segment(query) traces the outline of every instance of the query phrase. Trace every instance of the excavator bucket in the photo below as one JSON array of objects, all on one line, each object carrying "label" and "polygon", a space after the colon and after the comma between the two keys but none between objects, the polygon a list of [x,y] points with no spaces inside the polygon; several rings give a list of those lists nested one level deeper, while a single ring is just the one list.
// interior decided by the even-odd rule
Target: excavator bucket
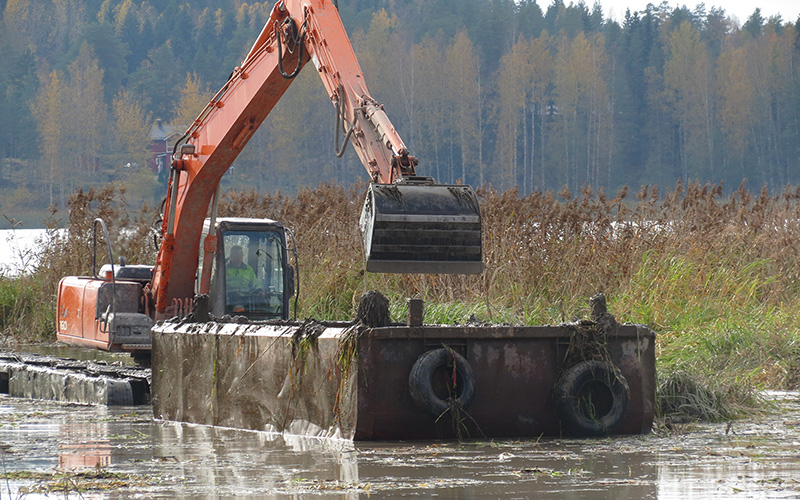
[{"label": "excavator bucket", "polygon": [[480,207],[475,193],[470,186],[458,185],[438,185],[430,181],[387,184],[370,183],[360,221],[367,261],[367,271],[383,273],[460,274],[477,274],[483,271]]}]

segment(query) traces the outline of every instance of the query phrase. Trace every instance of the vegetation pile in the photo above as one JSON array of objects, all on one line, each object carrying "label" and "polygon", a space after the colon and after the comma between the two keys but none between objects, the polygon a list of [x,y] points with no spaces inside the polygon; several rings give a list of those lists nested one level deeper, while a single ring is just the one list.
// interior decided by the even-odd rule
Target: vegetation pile
[{"label": "vegetation pile", "polygon": [[18,498],[22,498],[28,495],[37,495],[42,494],[46,497],[51,495],[58,496],[63,494],[66,499],[71,493],[75,493],[79,498],[83,498],[83,493],[88,493],[125,490],[139,491],[151,489],[155,486],[174,483],[171,479],[158,476],[112,472],[99,466],[96,467],[76,470],[59,470],[52,472],[24,471],[4,472],[0,475],[0,480],[25,482],[31,484],[19,487]]}]

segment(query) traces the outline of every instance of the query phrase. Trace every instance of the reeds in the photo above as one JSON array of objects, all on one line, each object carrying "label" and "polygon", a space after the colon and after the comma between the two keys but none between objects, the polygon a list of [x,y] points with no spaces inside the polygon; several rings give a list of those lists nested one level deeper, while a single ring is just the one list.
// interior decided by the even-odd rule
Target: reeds
[{"label": "reeds", "polygon": [[484,256],[487,271],[477,276],[371,275],[363,272],[361,242],[356,223],[361,206],[363,186],[348,189],[326,184],[314,190],[302,190],[293,198],[278,194],[261,196],[253,192],[228,192],[223,198],[220,215],[271,217],[284,222],[297,235],[302,263],[305,314],[323,310],[339,319],[350,319],[359,295],[372,288],[394,297],[418,296],[437,304],[473,304],[490,314],[510,310],[519,323],[556,322],[585,314],[586,297],[602,290],[610,296],[614,313],[627,319],[644,319],[659,330],[675,322],[692,298],[716,297],[714,313],[745,303],[780,303],[793,299],[798,289],[800,267],[796,258],[800,242],[800,213],[797,190],[788,190],[774,198],[764,193],[755,198],[742,188],[724,198],[721,186],[680,185],[660,197],[656,188],[644,187],[632,201],[624,188],[614,198],[586,189],[574,196],[569,191],[536,193],[520,198],[514,189],[503,193],[480,188],[484,226]]},{"label": "reeds", "polygon": [[[46,222],[47,232],[43,239],[35,268],[23,270],[23,274],[14,278],[0,277],[0,333],[19,341],[55,340],[55,313],[57,287],[61,278],[70,275],[84,276],[91,274],[92,262],[93,223],[95,218],[102,217],[108,226],[115,259],[124,258],[130,263],[151,263],[155,260],[156,248],[153,242],[151,225],[156,216],[156,210],[145,206],[136,211],[131,210],[124,198],[125,190],[112,185],[107,185],[97,189],[79,190],[68,199],[66,215],[52,209]],[[97,251],[97,267],[109,262],[103,230],[98,230]],[[65,226],[69,228],[67,233],[58,229]]]},{"label": "reeds", "polygon": [[[296,234],[301,264],[299,316],[330,320],[352,320],[361,294],[377,289],[389,298],[393,319],[402,319],[406,297],[422,297],[426,302],[425,321],[442,323],[493,322],[548,324],[588,316],[587,298],[601,291],[607,295],[611,312],[622,321],[646,323],[658,333],[659,368],[665,381],[672,372],[687,372],[718,385],[728,379],[730,389],[741,379],[755,387],[794,388],[800,381],[800,188],[788,188],[772,197],[765,190],[755,196],[742,187],[726,196],[722,185],[678,184],[667,192],[648,185],[632,196],[626,187],[612,196],[586,188],[578,192],[538,192],[522,197],[514,190],[501,193],[486,187],[477,191],[482,204],[485,272],[477,276],[379,275],[365,273],[358,223],[365,185],[344,188],[329,183],[288,196],[278,193],[261,195],[253,191],[226,192],[220,201],[219,216],[266,217],[281,221]],[[111,222],[117,250],[133,263],[152,263],[155,253],[149,233],[154,211],[148,208],[135,218],[128,217],[121,191],[108,188],[75,194],[70,201],[70,234],[46,247],[36,276],[41,282],[38,303],[52,311],[57,280],[63,275],[88,273],[91,220],[98,215]]]},{"label": "reeds", "polygon": [[[260,196],[253,192],[228,192],[221,213],[228,215],[268,216],[285,222],[297,235],[302,263],[301,315],[343,320],[352,318],[359,296],[367,290],[379,290],[390,298],[393,319],[402,319],[406,296],[426,299],[425,321],[436,323],[465,323],[471,320],[531,324],[557,323],[588,316],[587,298],[602,290],[609,298],[609,308],[620,320],[647,324],[657,332],[660,379],[669,381],[674,373],[693,374],[693,386],[721,396],[715,399],[735,406],[751,397],[743,387],[797,388],[800,381],[800,257],[800,188],[787,188],[775,197],[764,191],[755,196],[742,187],[726,196],[722,185],[679,184],[665,192],[645,185],[633,197],[625,187],[613,196],[586,188],[578,192],[536,192],[521,198],[515,190],[500,193],[486,187],[478,190],[483,215],[485,272],[478,276],[366,275],[357,224],[364,187],[345,188],[325,184],[314,190],[303,190],[294,198],[278,195]],[[697,415],[724,417],[734,410],[693,410]]]}]

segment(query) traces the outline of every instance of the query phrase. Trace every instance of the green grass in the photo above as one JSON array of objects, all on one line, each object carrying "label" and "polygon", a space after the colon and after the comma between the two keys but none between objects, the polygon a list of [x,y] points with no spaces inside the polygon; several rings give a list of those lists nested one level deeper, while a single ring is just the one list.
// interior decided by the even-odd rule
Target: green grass
[{"label": "green grass", "polygon": [[41,280],[34,276],[24,276],[19,278],[13,278],[0,277],[0,332],[5,336],[13,336],[20,340],[31,341],[53,340],[55,336],[55,309],[51,307],[42,307],[42,296],[47,295],[47,291],[43,290]]},{"label": "green grass", "polygon": [[[611,299],[610,308],[625,320],[647,324],[657,332],[659,377],[663,381],[670,381],[660,390],[667,398],[678,389],[695,389],[699,399],[711,403],[709,411],[698,411],[705,417],[727,418],[743,407],[753,406],[753,389],[792,389],[800,386],[800,299],[777,286],[782,280],[775,272],[774,262],[764,259],[736,262],[730,255],[702,256],[689,254],[660,256],[648,253],[642,261],[629,286]],[[674,384],[676,377],[682,383]]]}]

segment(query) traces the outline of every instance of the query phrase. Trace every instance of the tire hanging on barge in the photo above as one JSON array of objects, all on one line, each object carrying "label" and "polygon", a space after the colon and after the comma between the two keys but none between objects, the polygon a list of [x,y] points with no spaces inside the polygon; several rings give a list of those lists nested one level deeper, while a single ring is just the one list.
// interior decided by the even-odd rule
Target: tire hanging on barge
[{"label": "tire hanging on barge", "polygon": [[612,431],[626,416],[629,404],[629,385],[619,369],[611,363],[598,360],[587,360],[579,363],[566,370],[559,378],[554,390],[557,412],[565,430],[569,435],[586,436],[602,436]]},{"label": "tire hanging on barge", "polygon": [[[417,359],[412,368],[409,377],[409,390],[412,398],[417,406],[437,418],[444,414],[454,404],[463,409],[468,408],[472,401],[474,394],[474,373],[467,360],[460,354],[450,349],[440,348],[425,352]],[[433,376],[436,371],[442,368],[453,373],[453,377],[448,382],[452,383],[455,394],[444,399],[437,395],[434,389]]]}]

